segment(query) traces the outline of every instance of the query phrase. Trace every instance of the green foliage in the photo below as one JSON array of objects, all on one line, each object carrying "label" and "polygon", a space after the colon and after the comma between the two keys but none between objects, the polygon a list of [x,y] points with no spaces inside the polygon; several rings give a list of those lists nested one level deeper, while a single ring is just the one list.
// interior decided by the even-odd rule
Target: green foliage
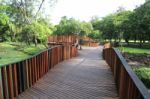
[{"label": "green foliage", "polygon": [[28,43],[33,41],[36,45],[37,41],[38,40],[42,43],[46,43],[48,35],[51,35],[49,34],[53,32],[49,29],[48,24],[44,23],[46,22],[38,21],[33,22],[32,24],[26,25],[24,27],[22,31],[23,31],[21,35],[22,37],[20,38],[26,42],[28,42]]},{"label": "green foliage", "polygon": [[73,18],[68,18],[66,16],[62,17],[62,18],[59,24],[55,26],[56,30],[55,29],[54,34],[61,35],[65,35],[76,34],[82,36],[86,36],[90,33],[92,32],[93,28],[91,23],[89,22],[83,22],[85,21],[82,22],[78,20],[76,20]]},{"label": "green foliage", "polygon": [[94,28],[100,30],[102,33],[103,38],[105,39],[109,39],[111,41],[112,39],[119,40],[122,38],[122,33],[124,33],[123,29],[123,25],[121,25],[125,22],[124,21],[128,20],[128,16],[129,16],[131,12],[130,11],[120,10],[119,11],[113,14],[111,14],[105,17],[101,20],[96,19],[91,21],[93,25]]},{"label": "green foliage", "polygon": [[9,17],[7,15],[3,14],[0,13],[0,39],[2,39],[2,41],[6,40],[6,38],[5,37],[7,32],[9,28],[8,24],[9,22]]},{"label": "green foliage", "polygon": [[[52,24],[50,24],[48,19],[43,17],[39,13],[37,10],[36,16],[34,10],[37,9],[38,6],[40,11],[39,3],[42,6],[43,3],[41,1],[37,0],[23,0],[15,1],[13,0],[8,2],[9,1],[0,2],[0,40],[3,41],[8,40],[6,41],[10,41],[17,42],[15,41],[25,42],[28,44],[34,42],[36,46],[38,42],[39,43],[46,43],[47,39],[47,36],[52,33],[53,29],[53,28]],[[54,0],[49,0],[52,1],[56,1]]]},{"label": "green foliage", "polygon": [[93,30],[92,32],[88,34],[88,38],[89,36],[90,38],[99,40],[102,39],[102,32],[98,30]]},{"label": "green foliage", "polygon": [[70,34],[74,34],[75,33],[76,34],[80,32],[80,26],[79,21],[72,18],[69,18],[69,19],[65,16],[63,17],[62,18],[59,24],[57,25],[56,26],[56,31],[55,29],[54,34],[63,35]]},{"label": "green foliage", "polygon": [[134,71],[139,78],[140,80],[141,78],[141,80],[145,85],[147,88],[150,88],[150,68],[142,67],[134,69]]},{"label": "green foliage", "polygon": [[147,1],[142,5],[138,7],[133,11],[127,11],[122,8],[121,8],[115,13],[109,15],[105,17],[100,20],[101,19],[96,18],[91,21],[92,24],[94,29],[97,30],[97,29],[101,31],[104,39],[109,39],[111,42],[113,38],[114,39],[116,43],[117,41],[120,42],[122,38],[123,39],[129,44],[129,41],[132,40],[136,41],[140,41],[139,45],[141,46],[143,42],[144,44],[146,40],[150,42],[150,23],[150,5],[150,1]]},{"label": "green foliage", "polygon": [[3,14],[0,13],[0,25],[6,25],[9,21],[9,17],[7,15]]}]

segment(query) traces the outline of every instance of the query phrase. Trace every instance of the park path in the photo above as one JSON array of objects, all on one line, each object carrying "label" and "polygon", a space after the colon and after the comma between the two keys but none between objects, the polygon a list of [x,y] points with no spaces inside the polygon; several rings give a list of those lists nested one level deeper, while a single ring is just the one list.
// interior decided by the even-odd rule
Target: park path
[{"label": "park path", "polygon": [[110,68],[102,58],[102,48],[100,47],[92,48],[88,47],[84,47],[83,50],[79,51],[79,55],[76,57],[69,60],[66,60],[58,64],[52,69],[32,87],[28,89],[17,97],[14,99],[118,99],[118,96],[113,76]]}]

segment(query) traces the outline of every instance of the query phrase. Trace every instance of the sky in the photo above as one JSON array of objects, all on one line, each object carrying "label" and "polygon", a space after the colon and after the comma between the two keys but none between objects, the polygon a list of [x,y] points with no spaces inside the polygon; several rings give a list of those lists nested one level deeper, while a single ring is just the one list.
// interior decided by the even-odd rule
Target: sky
[{"label": "sky", "polygon": [[79,20],[84,21],[90,21],[93,16],[95,16],[100,17],[100,18],[112,13],[114,13],[119,7],[123,7],[127,10],[132,10],[136,8],[136,6],[138,6],[144,3],[146,1],[144,0],[58,0],[58,1],[55,5],[50,12],[51,14],[50,13],[51,20],[53,24],[58,24],[62,16],[72,17]]}]

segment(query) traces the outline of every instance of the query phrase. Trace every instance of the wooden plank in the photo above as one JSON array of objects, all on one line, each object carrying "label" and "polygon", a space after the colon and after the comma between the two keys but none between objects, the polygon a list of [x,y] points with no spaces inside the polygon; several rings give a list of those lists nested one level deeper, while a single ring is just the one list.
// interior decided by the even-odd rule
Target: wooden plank
[{"label": "wooden plank", "polygon": [[46,71],[45,58],[45,51],[43,54],[43,74],[44,76]]},{"label": "wooden plank", "polygon": [[51,65],[53,69],[54,63],[54,50],[52,48],[51,53],[51,57],[52,55],[51,60]]},{"label": "wooden plank", "polygon": [[40,68],[39,56],[39,55],[36,57],[36,61],[37,65],[36,63],[37,69],[37,80],[39,80],[40,76],[40,71],[39,73],[40,69],[39,66]]},{"label": "wooden plank", "polygon": [[5,66],[1,68],[2,76],[2,77],[3,91],[4,99],[9,99],[8,85],[7,78],[7,71]]},{"label": "wooden plank", "polygon": [[48,66],[50,70],[51,68],[51,49],[49,49],[48,52]]},{"label": "wooden plank", "polygon": [[[113,80],[113,77],[109,67],[107,65],[104,61],[104,60],[97,59],[97,57],[99,54],[99,50],[94,51],[94,53],[96,57],[93,56],[90,49],[85,51],[83,48],[83,53],[82,51],[81,55],[84,55],[80,57],[80,55],[76,58],[75,59],[67,60],[64,62],[62,62],[52,69],[51,72],[48,72],[47,75],[40,79],[36,85],[35,85],[18,97],[15,99],[20,99],[25,97],[23,96],[25,96],[30,99],[31,98],[38,99],[39,97],[44,98],[61,99],[104,99],[102,98],[110,99],[118,99],[118,96],[115,84]],[[92,59],[91,61],[91,57],[92,55]]]},{"label": "wooden plank", "polygon": [[24,82],[23,80],[24,84],[24,89],[25,91],[28,87],[28,85],[27,80],[28,82],[27,77],[28,79],[27,74],[26,61],[26,60],[22,62],[23,67],[22,65],[23,71],[23,78]]},{"label": "wooden plank", "polygon": [[18,63],[16,64],[17,70],[17,77],[18,89],[18,93],[19,95],[22,91],[22,85],[21,76],[21,72],[20,63]]},{"label": "wooden plank", "polygon": [[43,54],[41,54],[41,78],[43,75]]},{"label": "wooden plank", "polygon": [[43,57],[42,53],[40,58],[41,66],[41,78],[43,75]]},{"label": "wooden plank", "polygon": [[12,65],[10,65],[6,67],[7,71],[7,77],[8,85],[9,99],[14,99],[14,96],[13,85],[12,72]]},{"label": "wooden plank", "polygon": [[12,66],[12,70],[13,74],[12,72],[13,85],[13,90],[14,88],[13,92],[14,90],[14,97],[18,96],[18,86],[17,77],[17,73],[16,64],[13,64]]},{"label": "wooden plank", "polygon": [[33,86],[32,85],[32,74],[31,63],[31,59],[28,60],[28,64],[29,76],[29,87]]},{"label": "wooden plank", "polygon": [[21,75],[21,80],[22,92],[24,92],[25,88],[25,83],[26,79],[24,78],[25,76],[24,65],[24,61],[20,62],[20,69],[21,73],[20,77]]},{"label": "wooden plank", "polygon": [[35,77],[34,64],[34,58],[32,56],[31,61],[31,72],[32,76],[31,74],[32,80],[32,85],[33,85],[35,81]]},{"label": "wooden plank", "polygon": [[0,67],[0,99],[4,99],[3,90],[2,78],[2,74],[1,69]]},{"label": "wooden plank", "polygon": [[26,72],[26,78],[27,88],[29,88],[29,71],[28,64],[28,60],[25,60],[25,64]]},{"label": "wooden plank", "polygon": [[39,60],[40,64],[40,79],[42,76],[42,55],[41,53],[39,59],[40,57],[40,62]]},{"label": "wooden plank", "polygon": [[37,64],[37,59],[38,58],[34,57],[34,62],[35,74],[35,83],[38,79],[38,75]]},{"label": "wooden plank", "polygon": [[40,55],[39,53],[38,57],[39,67],[39,79],[41,76],[41,63],[40,58],[41,60]]},{"label": "wooden plank", "polygon": [[46,51],[46,74],[48,72],[49,68],[49,63],[48,60],[49,62],[48,55],[48,51]]}]

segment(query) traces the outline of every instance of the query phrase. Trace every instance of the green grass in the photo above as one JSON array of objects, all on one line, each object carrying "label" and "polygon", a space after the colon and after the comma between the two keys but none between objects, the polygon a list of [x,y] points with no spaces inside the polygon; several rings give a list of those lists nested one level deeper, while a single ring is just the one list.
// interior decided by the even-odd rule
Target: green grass
[{"label": "green grass", "polygon": [[44,49],[45,47],[42,45],[38,45],[36,48],[34,45],[28,46],[24,44],[17,44],[17,45],[6,42],[4,43],[0,43],[0,65],[6,64],[18,61],[24,59],[25,59],[31,56]]},{"label": "green grass", "polygon": [[150,54],[150,49],[137,48],[125,47],[119,47],[119,50],[122,52],[137,53],[143,53]]}]

